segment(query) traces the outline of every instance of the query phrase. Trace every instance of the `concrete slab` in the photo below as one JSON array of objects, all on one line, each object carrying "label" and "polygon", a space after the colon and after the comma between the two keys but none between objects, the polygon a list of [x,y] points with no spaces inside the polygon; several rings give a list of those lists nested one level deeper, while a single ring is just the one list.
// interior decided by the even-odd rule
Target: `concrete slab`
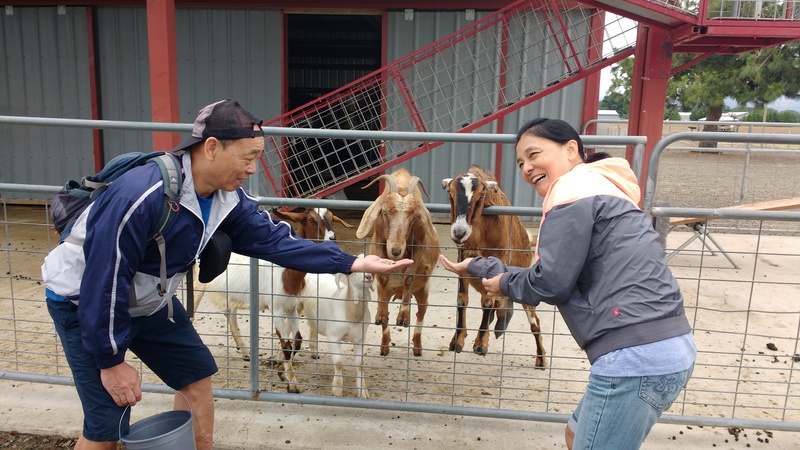
[{"label": "concrete slab", "polygon": [[[282,449],[291,448],[314,449],[375,448],[420,449],[564,449],[563,424],[431,414],[399,412],[354,408],[345,408],[219,399],[216,403],[215,449]],[[0,380],[0,430],[40,434],[79,435],[82,425],[82,413],[74,387]],[[657,424],[642,448],[646,450],[680,450],[706,448],[737,449],[765,447],[773,450],[798,449],[798,433],[758,430],[740,430],[737,437],[727,429],[665,424]],[[146,393],[144,398],[134,409],[133,422],[170,409],[172,395]]]}]

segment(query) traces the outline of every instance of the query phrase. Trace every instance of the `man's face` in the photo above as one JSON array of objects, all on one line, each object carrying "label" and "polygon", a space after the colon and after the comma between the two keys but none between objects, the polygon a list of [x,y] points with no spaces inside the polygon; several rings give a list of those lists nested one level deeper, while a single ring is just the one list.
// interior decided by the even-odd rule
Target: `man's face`
[{"label": "man's face", "polygon": [[214,164],[217,177],[217,188],[229,191],[233,191],[241,187],[244,181],[257,172],[257,163],[263,151],[265,141],[263,136],[259,136],[254,138],[249,138],[227,141],[226,144],[218,154],[217,159]]}]

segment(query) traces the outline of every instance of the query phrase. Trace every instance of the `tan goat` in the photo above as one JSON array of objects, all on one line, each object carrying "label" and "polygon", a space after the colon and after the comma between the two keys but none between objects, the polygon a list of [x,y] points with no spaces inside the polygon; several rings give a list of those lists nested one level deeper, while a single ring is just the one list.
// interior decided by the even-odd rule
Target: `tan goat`
[{"label": "tan goat", "polygon": [[410,326],[410,300],[412,293],[418,305],[412,340],[414,356],[421,356],[422,350],[421,334],[428,303],[430,277],[440,253],[438,235],[433,225],[430,213],[423,203],[420,187],[427,196],[424,186],[418,177],[410,175],[408,171],[401,168],[390,174],[382,175],[371,182],[365,188],[379,180],[384,180],[386,184],[383,192],[365,212],[356,233],[359,239],[372,234],[370,253],[395,260],[410,258],[415,261],[404,273],[378,275],[377,291],[378,307],[374,323],[382,325],[381,356],[388,356],[391,340],[388,324],[389,319],[388,302],[399,298],[402,302],[395,324],[406,327]]},{"label": "tan goat", "polygon": [[[533,257],[529,236],[519,217],[507,215],[482,215],[484,206],[510,206],[510,202],[500,188],[492,173],[473,165],[468,171],[456,177],[442,180],[442,188],[448,192],[451,209],[451,239],[458,245],[458,261],[477,256],[485,257],[493,256],[513,266],[530,267]],[[473,347],[473,352],[484,355],[489,351],[488,329],[496,313],[495,336],[499,337],[504,332],[513,311],[513,304],[505,297],[488,298],[480,279],[459,277],[458,288],[456,332],[450,343],[450,351],[461,352],[466,336],[466,312],[468,304],[468,282],[481,296],[482,320]],[[546,364],[539,320],[533,306],[522,305],[527,315],[531,331],[536,339],[536,367],[544,368]]]}]

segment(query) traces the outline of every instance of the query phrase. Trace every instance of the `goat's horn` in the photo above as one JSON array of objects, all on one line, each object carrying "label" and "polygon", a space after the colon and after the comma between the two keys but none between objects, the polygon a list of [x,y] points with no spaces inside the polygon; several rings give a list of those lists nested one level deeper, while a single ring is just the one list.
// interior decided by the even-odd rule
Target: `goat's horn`
[{"label": "goat's horn", "polygon": [[390,192],[396,193],[398,191],[397,187],[397,183],[394,177],[390,175],[386,174],[377,177],[365,186],[360,189],[365,189],[367,188],[376,182],[382,179],[388,183],[390,187]]},{"label": "goat's horn", "polygon": [[431,198],[427,192],[423,182],[417,176],[413,176],[409,182],[408,195],[412,195],[419,186],[426,197]]}]

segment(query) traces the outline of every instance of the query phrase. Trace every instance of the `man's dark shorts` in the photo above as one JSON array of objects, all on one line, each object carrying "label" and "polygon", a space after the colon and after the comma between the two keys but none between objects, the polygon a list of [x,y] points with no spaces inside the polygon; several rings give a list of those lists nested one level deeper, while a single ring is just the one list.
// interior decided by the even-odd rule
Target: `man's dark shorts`
[{"label": "man's dark shorts", "polygon": [[[213,375],[218,370],[214,358],[193,327],[183,307],[177,299],[173,297],[174,312],[173,316],[175,323],[168,321],[166,306],[152,316],[132,318],[132,344],[129,349],[170,387],[176,390]],[[61,302],[48,299],[47,304],[73,375],[84,413],[83,437],[95,441],[118,441],[120,436],[120,419],[126,408],[117,406],[100,382],[100,373],[93,358],[83,347],[77,317],[77,306],[69,301]],[[125,413],[125,419],[122,424],[122,434],[127,434],[129,427],[129,415]]]}]

